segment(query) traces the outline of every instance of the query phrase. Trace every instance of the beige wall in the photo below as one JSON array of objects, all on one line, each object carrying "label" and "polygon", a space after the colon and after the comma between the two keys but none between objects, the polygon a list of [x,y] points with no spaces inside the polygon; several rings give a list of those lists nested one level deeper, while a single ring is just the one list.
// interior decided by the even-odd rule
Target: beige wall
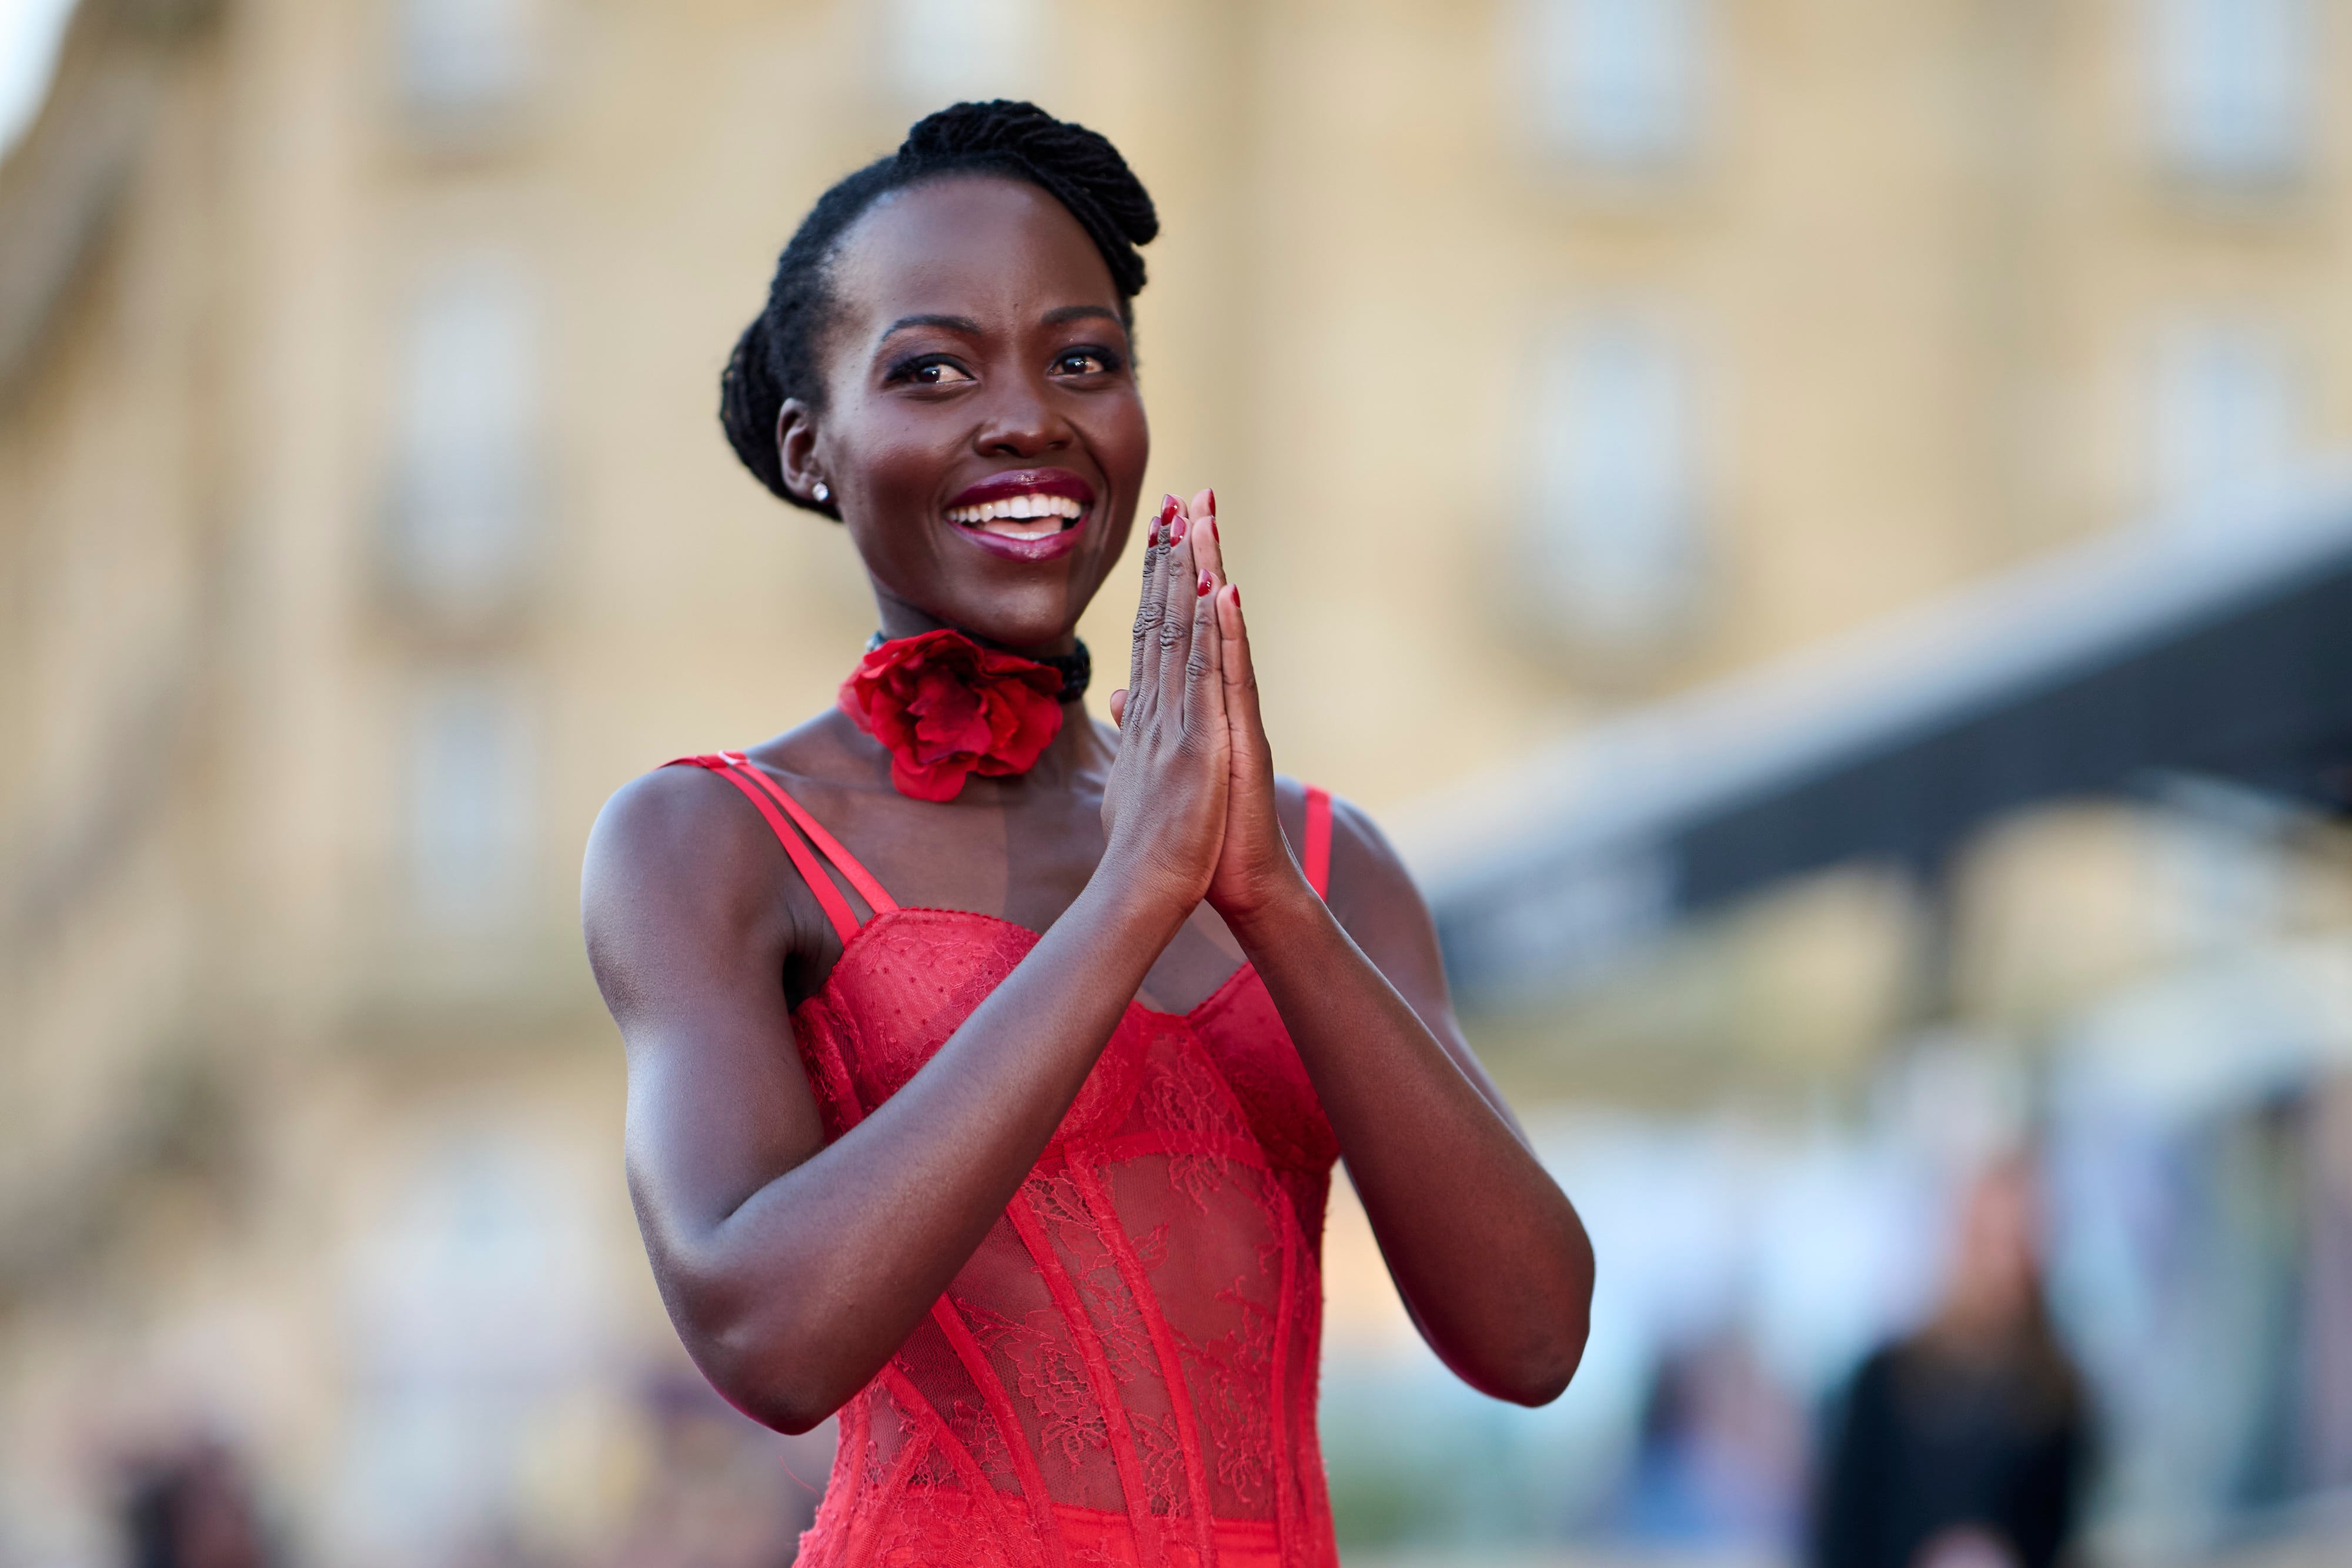
[{"label": "beige wall", "polygon": [[[617,1367],[672,1355],[635,1247],[617,1171],[618,1056],[577,949],[572,880],[588,823],[614,786],[674,753],[751,742],[825,705],[872,622],[861,577],[836,531],[774,503],[738,467],[714,425],[715,374],[800,212],[926,106],[889,81],[878,7],[797,3],[539,4],[534,86],[489,131],[453,136],[403,110],[394,65],[394,6],[363,0],[240,0],[142,27],[129,7],[88,0],[50,111],[0,178],[0,225],[53,220],[37,182],[135,122],[125,183],[0,407],[0,775],[9,925],[0,1066],[0,1530],[89,1545],[89,1474],[105,1428],[205,1412],[252,1431],[310,1528],[333,1516],[360,1387],[352,1258],[433,1164],[444,1122],[518,1116],[581,1182]],[[1158,445],[1153,486],[1220,488],[1284,764],[1379,808],[1500,762],[1592,713],[1780,653],[2133,514],[2146,494],[2145,369],[2151,336],[2177,311],[2235,312],[2272,322],[2301,358],[2316,451],[2352,428],[2352,304],[2340,287],[2349,104],[2332,94],[2313,172],[2284,193],[2216,202],[2168,185],[2145,154],[2124,0],[1979,5],[1955,0],[1717,0],[1699,141],[1672,172],[1601,177],[1540,150],[1519,88],[1520,13],[1500,3],[1055,4],[1021,89],[1112,135],[1158,196],[1167,225],[1138,315]],[[1572,652],[1528,580],[1532,389],[1547,332],[1622,301],[1666,324],[1695,366],[1705,532],[1695,610],[1660,648],[1602,659]],[[444,625],[386,584],[383,529],[398,454],[405,312],[442,269],[485,256],[522,281],[534,322],[539,531],[513,600],[477,625]],[[520,694],[531,756],[524,893],[503,921],[439,927],[410,910],[403,836],[415,705],[449,671],[488,671]],[[1771,965],[1762,1001],[1812,985],[1841,1052],[1880,1028],[1879,1003],[1836,960]],[[1868,887],[1820,895],[1765,950],[1895,918]],[[2352,23],[2325,5],[2326,81],[2352,78]],[[1116,651],[1128,614],[1116,580],[1086,631]]]}]

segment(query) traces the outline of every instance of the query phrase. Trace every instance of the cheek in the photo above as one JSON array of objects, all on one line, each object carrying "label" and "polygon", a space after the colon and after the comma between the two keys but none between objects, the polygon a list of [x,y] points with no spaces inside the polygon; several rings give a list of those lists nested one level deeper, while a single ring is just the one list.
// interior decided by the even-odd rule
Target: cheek
[{"label": "cheek", "polygon": [[1130,487],[1139,482],[1150,454],[1150,433],[1140,398],[1129,398],[1113,413],[1102,442],[1103,461],[1120,469],[1114,480]]},{"label": "cheek", "polygon": [[903,414],[863,422],[845,453],[846,471],[857,474],[864,499],[877,524],[885,526],[905,520],[909,513],[927,512],[956,453],[956,443],[919,419],[909,419]]},{"label": "cheek", "polygon": [[1134,517],[1143,510],[1140,488],[1150,458],[1150,442],[1148,425],[1139,398],[1109,412],[1089,433],[1092,448],[1114,490],[1113,506],[1118,508],[1106,521],[1111,526],[1105,540],[1110,559],[1104,563],[1105,573],[1109,570],[1133,526]]}]

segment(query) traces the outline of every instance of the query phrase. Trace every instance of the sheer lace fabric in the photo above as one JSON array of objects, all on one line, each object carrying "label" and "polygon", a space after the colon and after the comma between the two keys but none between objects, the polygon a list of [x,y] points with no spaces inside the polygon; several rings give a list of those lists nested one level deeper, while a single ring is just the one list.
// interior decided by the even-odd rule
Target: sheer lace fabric
[{"label": "sheer lace fabric", "polygon": [[[840,1412],[840,1448],[825,1500],[799,1559],[815,1568],[922,1564],[1318,1568],[1337,1563],[1316,1427],[1322,1222],[1337,1145],[1279,1017],[1256,974],[1245,967],[1190,1014],[1169,1014],[1131,1004],[1055,1138],[1006,1212],[898,1354]],[[911,1078],[1038,940],[1028,929],[975,913],[889,907],[856,931],[822,989],[794,1011],[795,1035],[832,1136],[838,1137]]]}]

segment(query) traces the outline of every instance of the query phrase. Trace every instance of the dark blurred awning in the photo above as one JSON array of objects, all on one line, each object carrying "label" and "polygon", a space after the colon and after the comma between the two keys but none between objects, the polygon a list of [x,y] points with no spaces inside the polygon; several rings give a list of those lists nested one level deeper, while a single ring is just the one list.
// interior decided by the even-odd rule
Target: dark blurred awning
[{"label": "dark blurred awning", "polygon": [[1606,723],[1508,771],[1431,803],[1399,835],[1431,895],[1457,987],[1474,1002],[1538,993],[1569,981],[1631,936],[1790,876],[1857,860],[1935,868],[1956,843],[1989,820],[2040,801],[2132,790],[2168,774],[2212,776],[2342,810],[2352,794],[2352,492],[2184,529],[2116,534],[1795,659]]}]

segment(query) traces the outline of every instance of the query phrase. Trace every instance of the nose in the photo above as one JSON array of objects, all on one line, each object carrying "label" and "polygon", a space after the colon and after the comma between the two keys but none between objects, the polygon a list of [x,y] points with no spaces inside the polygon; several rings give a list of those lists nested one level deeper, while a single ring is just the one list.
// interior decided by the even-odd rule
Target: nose
[{"label": "nose", "polygon": [[1058,412],[1045,387],[1026,378],[1014,378],[1009,382],[998,381],[999,392],[991,401],[975,437],[976,447],[984,455],[1028,460],[1071,444],[1075,434],[1066,419]]}]

